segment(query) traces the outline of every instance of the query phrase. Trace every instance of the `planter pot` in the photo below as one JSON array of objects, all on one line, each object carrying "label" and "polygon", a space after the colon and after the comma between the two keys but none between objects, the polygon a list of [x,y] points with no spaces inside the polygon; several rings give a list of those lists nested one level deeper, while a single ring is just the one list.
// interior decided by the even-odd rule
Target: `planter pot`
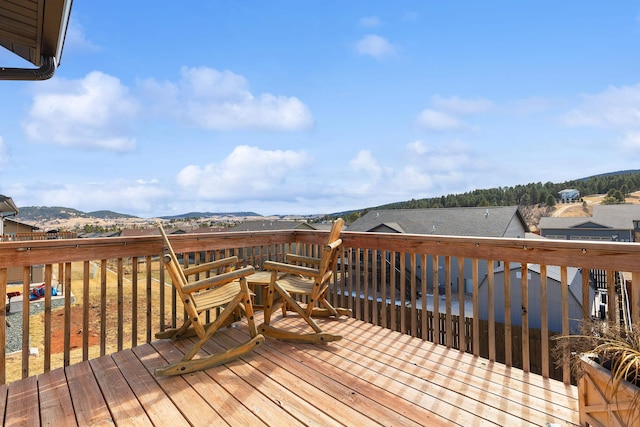
[{"label": "planter pot", "polygon": [[586,356],[581,356],[581,363],[583,370],[583,376],[578,380],[579,403],[579,418],[581,426],[640,426],[640,407],[631,405],[634,398],[640,392],[640,388],[626,381],[622,381],[614,395],[611,380],[611,372]]}]

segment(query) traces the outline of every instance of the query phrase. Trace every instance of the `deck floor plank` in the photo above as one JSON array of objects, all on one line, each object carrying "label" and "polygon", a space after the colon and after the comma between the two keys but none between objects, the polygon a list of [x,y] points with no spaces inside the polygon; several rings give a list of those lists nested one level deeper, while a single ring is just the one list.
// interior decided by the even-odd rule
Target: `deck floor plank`
[{"label": "deck floor plank", "polygon": [[[550,402],[536,395],[527,393],[519,387],[513,388],[491,381],[491,377],[486,377],[486,368],[483,372],[484,377],[478,376],[466,368],[471,355],[455,351],[449,353],[447,357],[433,352],[434,344],[418,341],[419,346],[414,346],[415,339],[405,345],[392,338],[384,347],[384,352],[368,343],[375,332],[365,332],[346,334],[344,348],[352,352],[354,361],[374,357],[376,364],[381,363],[391,367],[402,366],[404,371],[401,375],[395,376],[404,385],[412,386],[419,390],[434,384],[443,389],[448,389],[453,393],[464,396],[467,410],[475,414],[486,416],[493,420],[496,415],[504,413],[509,414],[519,413],[519,418],[536,425],[543,425],[548,422],[565,421],[571,418],[571,411],[561,405]],[[554,420],[542,414],[536,408],[545,407],[554,414]],[[509,422],[514,422],[521,422],[516,418]],[[533,411],[525,411],[528,406]],[[361,356],[354,356],[357,352]]]},{"label": "deck floor plank", "polygon": [[[386,372],[378,370],[384,367],[372,359],[365,360],[360,364],[354,362],[351,358],[351,353],[343,351],[344,339],[338,343],[329,343],[329,345],[298,345],[287,347],[288,343],[274,343],[274,345],[284,346],[280,352],[282,356],[297,360],[305,366],[314,367],[327,371],[327,365],[332,366],[333,378],[358,393],[368,397],[372,402],[359,409],[370,413],[374,407],[379,411],[384,408],[388,411],[392,411],[419,424],[427,423],[431,425],[480,425],[487,424],[484,419],[469,413],[459,406],[451,404],[449,399],[456,396],[450,394],[443,396],[439,394],[443,389],[434,388],[432,392],[408,393],[407,387],[395,378],[399,371]],[[389,415],[376,414],[384,419],[388,419]]]},{"label": "deck floor plank", "polygon": [[79,425],[103,426],[113,426],[114,422],[91,368],[89,363],[78,363],[67,367],[66,366],[65,371],[76,418]]},{"label": "deck floor plank", "polygon": [[[154,369],[179,359],[194,342],[190,340],[177,341],[161,340],[6,385],[0,386],[0,414],[4,425],[144,425],[179,427],[189,425],[346,425],[544,425],[549,422],[571,427],[578,424],[577,388],[439,345],[353,319],[318,319],[324,330],[343,334],[343,340],[326,344],[287,343],[271,339],[238,360],[202,371],[181,376],[155,377]],[[202,355],[237,345],[248,337],[246,325],[240,323],[222,330],[203,346]],[[293,314],[281,319],[273,317],[274,325],[299,330],[305,325]]]},{"label": "deck floor plank", "polygon": [[[243,363],[235,361],[223,366],[219,366],[211,368],[206,371],[210,378],[217,382],[232,396],[236,397],[242,404],[268,425],[303,425],[305,424],[283,409],[278,403],[271,400],[260,391],[263,383],[251,383],[236,374],[230,367],[236,363]],[[175,343],[185,349],[189,349],[192,343],[183,341]],[[267,378],[266,381],[272,381]]]},{"label": "deck floor plank", "polygon": [[1,421],[4,421],[4,416],[6,408],[7,402],[8,385],[4,384],[0,385],[0,412],[3,416],[3,420]]},{"label": "deck floor plank", "polygon": [[[210,401],[216,411],[231,425],[249,425],[253,426],[266,425],[254,413],[249,410],[238,400],[236,396],[229,396],[225,389],[204,372],[193,372],[195,373],[183,376],[196,391],[204,398]],[[163,354],[170,364],[181,359],[183,352],[178,353],[171,348],[176,344],[166,340],[160,340],[152,343],[154,347],[159,353]],[[215,374],[213,376],[215,380]]]},{"label": "deck floor plank", "polygon": [[156,426],[179,427],[185,427],[190,425],[180,410],[166,394],[158,384],[153,376],[146,369],[130,349],[112,354],[113,359],[152,422]]},{"label": "deck floor plank", "polygon": [[[448,377],[458,381],[473,382],[477,386],[492,392],[499,397],[511,399],[519,406],[530,406],[538,413],[553,413],[558,419],[570,422],[573,418],[577,409],[577,389],[552,379],[545,379],[538,375],[525,373],[520,369],[508,368],[501,364],[489,362],[485,359],[473,357],[455,350],[450,351],[445,347],[413,339],[407,340],[402,334],[389,331],[384,332],[393,338],[386,354],[399,354],[398,346],[408,342],[417,348],[425,348],[430,354],[430,358],[438,358],[442,366],[437,369]],[[347,335],[349,339],[360,342],[368,336],[378,337],[379,328],[370,329],[369,325],[363,324],[359,332]],[[429,359],[421,358],[417,362],[426,367],[430,366]],[[416,362],[400,354],[399,356],[407,363]]]},{"label": "deck floor plank", "polygon": [[[309,425],[313,420],[316,425],[341,424],[348,426],[359,425],[380,425],[377,420],[370,415],[359,411],[353,407],[354,396],[351,390],[345,387],[337,388],[332,388],[331,372],[327,372],[310,377],[306,369],[301,369],[295,364],[283,363],[276,348],[272,346],[263,346],[258,348],[251,354],[243,358],[243,362],[233,366],[239,375],[254,375],[259,382],[264,376],[270,380],[269,387],[259,389],[283,406],[288,411]],[[246,336],[238,331],[231,330],[219,338],[219,342],[224,343],[227,348],[246,340]],[[395,425],[407,425],[398,419]]]},{"label": "deck floor plank", "polygon": [[7,402],[5,416],[5,421],[3,425],[8,426],[22,426],[39,425],[39,419],[37,377],[28,377],[28,378],[9,384],[7,395]]},{"label": "deck floor plank", "polygon": [[[208,401],[202,398],[189,384],[182,376],[165,376],[155,378],[157,382],[168,397],[175,403],[176,407],[180,408],[182,413],[192,425],[201,426],[226,426],[228,425],[220,415],[209,405]],[[150,374],[153,375],[155,368],[166,365],[167,361],[150,345],[145,345],[131,349],[140,360]]]},{"label": "deck floor plank", "polygon": [[114,419],[119,420],[125,420],[126,425],[131,426],[152,426],[151,421],[140,404],[132,390],[114,361],[110,356],[104,356],[90,361],[90,364],[95,374],[96,379]]},{"label": "deck floor plank", "polygon": [[47,426],[64,426],[64,427],[77,425],[76,418],[66,377],[63,369],[57,369],[41,375],[37,377],[40,402],[40,416],[41,424]]}]

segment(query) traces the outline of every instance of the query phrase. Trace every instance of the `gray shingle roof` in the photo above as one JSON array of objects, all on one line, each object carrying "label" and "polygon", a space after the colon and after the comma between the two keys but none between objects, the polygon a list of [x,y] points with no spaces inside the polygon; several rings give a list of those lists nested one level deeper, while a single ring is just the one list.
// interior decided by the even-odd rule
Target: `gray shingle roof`
[{"label": "gray shingle roof", "polygon": [[626,230],[633,229],[633,221],[640,221],[640,205],[636,204],[629,204],[627,205],[597,205],[593,207],[593,213],[592,217],[565,218],[566,217],[544,217],[540,219],[539,228],[543,229],[546,228],[575,228],[589,224],[593,228],[599,228],[603,227],[617,229],[624,229]]},{"label": "gray shingle roof", "polygon": [[514,221],[520,221],[519,229],[529,231],[516,206],[509,206],[507,207],[480,207],[429,209],[394,209],[374,210],[370,211],[347,227],[347,231],[370,232],[368,231],[401,232],[415,234],[445,235],[479,237],[512,237],[506,235]]},{"label": "gray shingle roof", "polygon": [[257,231],[280,230],[290,230],[295,229],[314,230],[315,228],[309,224],[303,221],[288,221],[268,220],[264,220],[246,221],[228,229],[227,231]]}]

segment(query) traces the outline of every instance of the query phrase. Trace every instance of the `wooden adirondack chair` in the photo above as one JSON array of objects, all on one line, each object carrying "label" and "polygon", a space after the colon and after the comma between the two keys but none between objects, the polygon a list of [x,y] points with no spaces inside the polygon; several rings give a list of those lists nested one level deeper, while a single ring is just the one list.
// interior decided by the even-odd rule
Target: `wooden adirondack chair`
[{"label": "wooden adirondack chair", "polygon": [[[342,339],[341,335],[323,332],[312,316],[333,316],[337,318],[343,315],[351,316],[351,309],[333,307],[325,297],[330,283],[342,243],[339,237],[343,224],[343,220],[339,219],[334,222],[327,242],[322,248],[321,258],[316,258],[292,254],[285,254],[285,263],[266,261],[263,266],[272,272],[264,314],[264,323],[259,326],[258,330],[265,335],[284,340],[302,342],[327,342]],[[272,313],[277,309],[279,304],[284,304],[283,309],[293,311],[299,314],[314,331],[313,333],[300,333],[277,328],[270,324]],[[306,303],[301,303],[292,296],[304,296]],[[274,298],[278,294],[280,299],[274,307]]]},{"label": "wooden adirondack chair", "polygon": [[[246,276],[255,272],[252,266],[236,269],[238,258],[234,256],[182,269],[163,228],[159,226],[165,245],[164,264],[172,280],[173,285],[182,301],[188,317],[182,326],[157,333],[155,338],[176,340],[195,335],[198,339],[188,353],[180,361],[155,370],[155,375],[177,375],[205,369],[228,362],[245,354],[264,342],[264,337],[258,333],[255,323],[250,291],[247,285]],[[218,330],[236,320],[239,309],[243,311],[248,322],[250,337],[248,341],[226,351],[199,358],[193,358],[204,344]],[[205,311],[221,307],[223,309],[213,322],[204,325]],[[187,276],[212,271],[223,271],[210,277],[188,283]]]}]

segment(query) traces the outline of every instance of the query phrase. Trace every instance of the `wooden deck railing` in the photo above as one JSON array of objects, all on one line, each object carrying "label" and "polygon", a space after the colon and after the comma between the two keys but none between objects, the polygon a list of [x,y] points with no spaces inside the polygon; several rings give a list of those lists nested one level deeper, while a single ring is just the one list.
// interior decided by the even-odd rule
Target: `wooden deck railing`
[{"label": "wooden deck railing", "polygon": [[[578,268],[583,272],[598,270],[607,278],[608,314],[615,319],[618,315],[614,277],[616,272],[625,272],[632,284],[629,310],[635,322],[640,315],[640,245],[631,243],[479,238],[343,232],[344,252],[337,269],[330,297],[338,304],[351,307],[356,318],[479,356],[549,377],[558,375],[568,384],[570,377],[566,356],[563,370],[555,371],[551,353],[549,321],[557,304],[561,312],[561,334],[570,333],[569,269]],[[17,288],[7,281],[7,269],[23,268],[23,281],[16,287],[25,295],[29,293],[34,266],[43,266],[45,291],[38,310],[25,298],[21,305],[22,313],[8,314],[0,309],[0,347],[16,340],[16,327],[20,328],[17,353],[0,354],[0,384],[152,341],[155,333],[175,324],[184,313],[171,286],[166,286],[164,272],[159,261],[163,246],[159,236],[9,242],[0,242],[0,294]],[[322,231],[290,231],[189,234],[171,236],[175,251],[183,254],[184,263],[198,263],[235,254],[245,263],[260,267],[265,260],[281,260],[284,253],[301,251],[309,255],[317,254],[325,235]],[[560,270],[560,296],[553,308],[544,303],[553,293],[548,278],[550,269]],[[515,281],[512,270],[528,271],[529,263],[538,265],[540,288],[530,293],[529,274],[523,274]],[[589,274],[582,274],[582,317],[590,318]],[[61,291],[62,297],[51,296],[52,288]],[[535,320],[541,327],[534,329],[528,325]],[[532,308],[536,301],[541,301],[539,311]],[[503,280],[497,280],[496,271],[502,271]],[[481,320],[481,303],[487,318]]]}]

